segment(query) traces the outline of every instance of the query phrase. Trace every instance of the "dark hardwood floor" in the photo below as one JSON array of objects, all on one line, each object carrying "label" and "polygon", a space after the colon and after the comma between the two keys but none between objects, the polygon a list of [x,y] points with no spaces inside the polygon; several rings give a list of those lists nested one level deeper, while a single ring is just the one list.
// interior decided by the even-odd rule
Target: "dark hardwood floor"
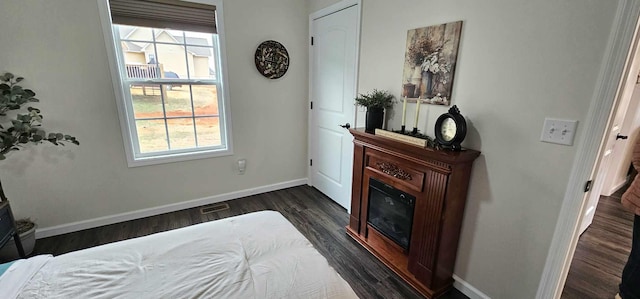
[{"label": "dark hardwood floor", "polygon": [[600,198],[592,224],[580,237],[561,298],[571,299],[596,298],[613,298],[618,291],[622,270],[630,254],[633,221],[634,215],[622,207],[620,203],[620,197],[627,188],[623,188],[609,197],[604,196]]},{"label": "dark hardwood floor", "polygon": [[[117,241],[141,236],[232,216],[263,210],[276,210],[285,216],[314,246],[329,262],[351,286],[360,298],[423,298],[415,291],[362,247],[345,234],[345,230],[348,220],[346,211],[314,188],[306,186],[301,186],[228,201],[230,209],[210,214],[201,214],[199,208],[194,208],[96,228],[38,240],[34,254],[51,253],[55,255]],[[456,299],[469,298],[455,289],[440,298]]]}]

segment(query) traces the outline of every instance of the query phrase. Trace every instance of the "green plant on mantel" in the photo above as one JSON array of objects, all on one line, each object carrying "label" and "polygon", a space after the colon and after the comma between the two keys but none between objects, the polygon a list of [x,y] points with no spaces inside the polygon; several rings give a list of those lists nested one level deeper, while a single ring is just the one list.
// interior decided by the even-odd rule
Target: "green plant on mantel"
[{"label": "green plant on mantel", "polygon": [[[43,117],[41,110],[31,106],[24,108],[26,104],[39,102],[34,91],[24,88],[19,84],[25,79],[22,77],[16,77],[12,74],[8,72],[0,75],[0,90],[1,94],[0,101],[0,160],[5,160],[11,152],[18,151],[23,148],[30,145],[38,145],[46,142],[58,146],[67,143],[79,145],[78,140],[73,136],[61,133],[46,133],[41,124]],[[8,201],[3,189],[1,181],[0,182],[0,201]],[[10,113],[14,110],[18,113]]]},{"label": "green plant on mantel", "polygon": [[363,106],[369,108],[381,108],[388,109],[392,107],[394,103],[394,96],[386,91],[382,91],[376,89],[366,94],[361,94],[355,99],[358,105]]}]

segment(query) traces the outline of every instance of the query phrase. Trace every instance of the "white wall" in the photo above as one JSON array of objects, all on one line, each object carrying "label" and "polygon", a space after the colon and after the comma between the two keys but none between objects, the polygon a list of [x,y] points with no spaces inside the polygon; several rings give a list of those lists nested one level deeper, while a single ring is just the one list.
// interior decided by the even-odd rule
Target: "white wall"
[{"label": "white wall", "polygon": [[[401,90],[401,80],[407,30],[432,25],[460,20],[464,20],[452,100],[466,117],[470,128],[464,146],[482,151],[482,156],[475,161],[455,270],[455,274],[493,298],[534,298],[567,185],[576,148],[539,142],[544,117],[585,120],[610,31],[617,1],[576,0],[562,1],[491,0],[433,1],[410,0],[402,1],[364,0],[363,7],[359,80],[359,92],[367,92],[374,88],[387,89],[399,97]],[[433,137],[433,126],[437,116],[446,111],[448,107],[422,105],[419,128]],[[400,111],[394,111],[388,127],[398,129],[400,125]],[[413,115],[413,104],[406,115]]]},{"label": "white wall", "polygon": [[310,14],[324,8],[336,3],[340,2],[342,0],[308,0],[308,14]]},{"label": "white wall", "polygon": [[[252,1],[248,0],[224,1],[224,8],[234,147],[234,156],[133,168],[127,166],[96,0],[11,0],[2,2],[0,13],[0,28],[4,28],[0,45],[0,71],[9,71],[26,77],[25,85],[35,90],[43,101],[36,106],[43,110],[46,127],[74,134],[82,142],[80,147],[70,146],[63,148],[40,146],[11,154],[8,160],[0,162],[0,177],[17,216],[34,218],[41,228],[141,209],[159,206],[306,177],[307,153],[307,35],[308,29],[307,2],[294,0]],[[253,55],[258,43],[273,38],[286,46],[291,57],[291,65],[287,74],[279,80],[267,80],[255,70]],[[234,174],[234,163],[239,158],[247,158],[247,171],[245,175]]]},{"label": "white wall", "polygon": [[[45,227],[306,177],[307,54],[308,14],[338,1],[330,0],[278,0],[264,1],[232,0],[224,1],[235,156],[127,169],[100,24],[95,1],[71,0],[12,0],[3,2],[0,21],[5,43],[0,44],[0,67],[27,77],[25,84],[39,92],[46,126],[75,134],[83,144],[78,148],[31,148],[2,162],[0,176],[19,216],[31,216]],[[397,1],[365,0],[363,4],[359,91],[364,93],[374,88],[387,89],[399,96],[407,29],[460,20],[464,21],[452,101],[459,106],[471,126],[465,145],[483,152],[474,167],[455,273],[493,298],[534,298],[577,148],[538,142],[543,119],[548,116],[584,121],[615,12],[616,1],[578,0],[525,1],[521,0],[454,1],[414,0]],[[292,64],[287,76],[272,82],[259,76],[253,64],[253,51],[262,40],[277,39],[289,49]],[[430,134],[436,117],[447,108],[423,105],[420,128]],[[247,174],[240,176],[232,173],[235,159],[248,158]],[[390,118],[390,127],[399,127],[399,111]]]}]

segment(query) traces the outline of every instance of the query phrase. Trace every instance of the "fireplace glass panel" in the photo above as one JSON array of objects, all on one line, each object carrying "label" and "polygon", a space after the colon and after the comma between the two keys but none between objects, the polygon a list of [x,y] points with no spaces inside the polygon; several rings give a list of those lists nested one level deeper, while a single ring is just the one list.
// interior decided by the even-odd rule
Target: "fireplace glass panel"
[{"label": "fireplace glass panel", "polygon": [[369,188],[369,203],[367,223],[379,232],[395,242],[403,248],[408,250],[410,239],[415,202],[415,197],[383,183],[370,177]]}]

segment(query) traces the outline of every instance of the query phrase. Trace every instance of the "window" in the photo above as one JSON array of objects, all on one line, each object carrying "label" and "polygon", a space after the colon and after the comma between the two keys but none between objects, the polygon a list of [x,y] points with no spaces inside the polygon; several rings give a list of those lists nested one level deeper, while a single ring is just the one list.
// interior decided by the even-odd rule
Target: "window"
[{"label": "window", "polygon": [[[226,107],[218,30],[215,23],[216,6],[178,1],[152,1],[110,0],[113,42],[120,84],[118,92],[122,95],[120,106],[124,125],[130,166],[144,165],[231,154],[227,119],[225,115]],[[197,10],[202,14],[203,22],[186,23],[179,17],[181,8],[191,15]],[[168,10],[171,15],[164,15]]]}]

